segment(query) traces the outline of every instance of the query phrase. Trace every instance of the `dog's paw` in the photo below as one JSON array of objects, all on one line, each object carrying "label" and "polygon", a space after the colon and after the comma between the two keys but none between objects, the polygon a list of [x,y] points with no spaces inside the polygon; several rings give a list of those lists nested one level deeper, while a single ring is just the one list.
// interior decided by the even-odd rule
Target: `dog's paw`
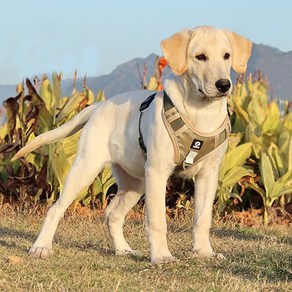
[{"label": "dog's paw", "polygon": [[44,259],[52,255],[53,253],[53,252],[52,248],[40,247],[32,247],[31,249],[30,247],[28,254],[34,257],[35,257],[39,258]]},{"label": "dog's paw", "polygon": [[210,258],[214,257],[215,254],[212,249],[193,249],[193,251],[192,252],[194,257],[206,258]]},{"label": "dog's paw", "polygon": [[225,256],[221,253],[216,253],[212,250],[205,250],[199,249],[201,250],[194,250],[192,251],[193,257],[206,258],[210,258],[225,259]]},{"label": "dog's paw", "polygon": [[128,249],[124,249],[122,250],[115,250],[115,255],[122,256],[129,255],[136,256],[140,256],[141,254],[141,252],[137,250]]},{"label": "dog's paw", "polygon": [[157,265],[161,264],[168,263],[178,262],[178,259],[176,257],[170,256],[166,256],[162,257],[159,257],[151,258],[151,264],[153,265]]}]

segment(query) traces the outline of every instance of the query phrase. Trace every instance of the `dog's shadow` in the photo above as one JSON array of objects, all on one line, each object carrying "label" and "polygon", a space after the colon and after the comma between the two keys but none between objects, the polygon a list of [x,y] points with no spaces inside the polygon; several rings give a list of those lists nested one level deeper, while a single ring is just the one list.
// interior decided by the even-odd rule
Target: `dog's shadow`
[{"label": "dog's shadow", "polygon": [[[261,234],[255,233],[257,232],[252,229],[241,230],[233,229],[219,228],[215,228],[210,232],[214,235],[219,238],[234,238],[239,240],[254,241],[265,240],[272,236],[268,236]],[[290,245],[292,245],[292,237],[288,236],[282,236],[276,239],[275,239],[277,243],[282,243]]]},{"label": "dog's shadow", "polygon": [[11,250],[13,252],[18,252],[22,253],[23,252],[27,252],[27,246],[24,247],[25,243],[22,242],[23,239],[26,242],[33,242],[36,238],[36,234],[32,232],[26,232],[24,231],[11,228],[4,227],[0,227],[0,246],[7,249]]},{"label": "dog's shadow", "polygon": [[[246,243],[245,247],[241,249],[236,249],[229,254],[226,254],[227,259],[223,265],[219,267],[230,271],[234,275],[243,278],[247,278],[253,281],[257,281],[260,279],[264,279],[268,282],[273,283],[277,283],[280,281],[292,281],[291,267],[292,259],[292,253],[286,248],[277,248],[277,246],[288,245],[292,245],[292,237],[288,236],[284,236],[276,237],[259,234],[252,230],[222,229],[219,228],[212,230],[212,234],[216,237],[221,238],[232,238]],[[269,247],[269,240],[273,243]],[[267,243],[262,244],[263,240]]]}]

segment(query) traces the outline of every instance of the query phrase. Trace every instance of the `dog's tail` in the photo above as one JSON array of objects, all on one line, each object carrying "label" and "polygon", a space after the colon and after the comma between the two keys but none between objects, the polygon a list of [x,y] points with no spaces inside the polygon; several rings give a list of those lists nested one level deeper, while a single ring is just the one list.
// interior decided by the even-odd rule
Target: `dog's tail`
[{"label": "dog's tail", "polygon": [[55,129],[42,134],[38,136],[31,141],[17,152],[11,160],[11,162],[31,152],[37,148],[43,145],[48,144],[59,141],[64,138],[72,135],[81,129],[85,125],[96,108],[98,104],[93,104],[83,110],[71,119],[70,121]]}]

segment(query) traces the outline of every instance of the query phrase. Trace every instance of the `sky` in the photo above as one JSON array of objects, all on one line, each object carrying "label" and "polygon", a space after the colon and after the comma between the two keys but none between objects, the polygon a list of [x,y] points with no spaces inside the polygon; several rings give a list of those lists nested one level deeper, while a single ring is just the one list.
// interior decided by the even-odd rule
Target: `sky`
[{"label": "sky", "polygon": [[72,0],[0,0],[0,84],[17,84],[24,78],[45,73],[50,74],[54,71],[63,72],[63,79],[72,78],[75,68],[79,77],[108,74],[119,65],[137,57],[146,57],[152,53],[161,54],[160,41],[185,28],[191,28],[202,25],[208,25],[230,29],[248,38],[255,43],[265,44],[279,49],[284,52],[292,51],[292,0],[284,0],[169,0]]}]

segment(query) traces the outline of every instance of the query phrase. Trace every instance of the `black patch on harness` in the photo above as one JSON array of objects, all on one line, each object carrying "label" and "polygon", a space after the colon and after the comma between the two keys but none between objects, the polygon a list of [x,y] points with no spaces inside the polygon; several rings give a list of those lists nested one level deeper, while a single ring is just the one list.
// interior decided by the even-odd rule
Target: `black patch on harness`
[{"label": "black patch on harness", "polygon": [[200,150],[203,145],[204,142],[202,140],[194,139],[191,145],[191,149],[198,150]]},{"label": "black patch on harness", "polygon": [[144,101],[143,102],[140,106],[140,112],[141,112],[148,108],[155,97],[156,93],[152,95],[151,95]]}]

